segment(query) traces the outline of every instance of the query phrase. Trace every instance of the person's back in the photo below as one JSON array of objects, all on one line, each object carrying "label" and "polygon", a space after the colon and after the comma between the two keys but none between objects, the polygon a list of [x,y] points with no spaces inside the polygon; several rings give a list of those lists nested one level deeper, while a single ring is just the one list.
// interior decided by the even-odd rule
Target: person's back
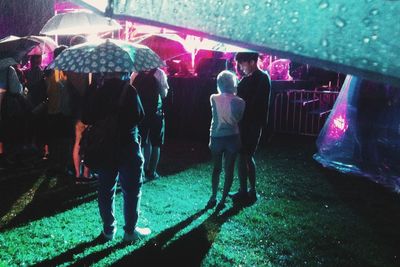
[{"label": "person's back", "polygon": [[159,94],[158,83],[154,75],[156,69],[146,72],[141,72],[137,75],[132,84],[137,90],[141,100],[144,110],[146,116],[152,116],[161,110],[162,106],[161,98]]},{"label": "person's back", "polygon": [[224,188],[221,199],[216,209],[221,209],[225,206],[225,202],[232,184],[235,159],[241,145],[238,123],[241,120],[245,106],[245,102],[240,98],[235,95],[237,82],[237,78],[235,74],[229,71],[222,71],[217,77],[217,82],[218,94],[211,94],[210,101],[212,112],[212,118],[210,130],[210,138],[209,147],[212,154],[214,165],[212,176],[212,194],[205,208],[211,208],[215,206],[217,202],[217,193],[219,181],[219,177],[222,169],[222,160],[225,159],[224,169],[225,173],[225,177]]},{"label": "person's back", "polygon": [[25,76],[27,83],[26,85],[28,90],[28,98],[33,108],[34,108],[47,98],[45,81],[44,80],[44,73],[41,66],[42,59],[40,55],[33,55],[30,60],[31,66],[25,73]]},{"label": "person's back", "polygon": [[142,139],[142,143],[145,159],[145,170],[146,178],[150,180],[160,177],[159,176],[156,171],[160,155],[160,147],[164,142],[165,122],[162,107],[162,98],[166,98],[169,88],[165,72],[158,68],[145,72],[141,72],[135,77],[130,77],[134,79],[132,84],[137,90],[141,100],[145,113],[145,117],[139,128],[140,135]]},{"label": "person's back", "polygon": [[212,118],[210,132],[210,136],[216,137],[223,136],[227,136],[232,135],[239,134],[239,129],[238,125],[239,121],[242,117],[244,108],[244,101],[240,98],[232,94],[223,93],[221,94],[213,94],[210,98],[212,105]]},{"label": "person's back", "polygon": [[137,126],[144,116],[142,105],[135,89],[126,82],[121,80],[118,73],[108,75],[102,86],[89,88],[84,100],[85,105],[83,110],[82,117],[84,123],[95,126],[105,122],[107,117],[116,115],[117,121],[117,127],[114,129],[117,133],[119,137],[114,140],[114,152],[115,158],[112,164],[102,165],[96,170],[99,176],[98,199],[100,214],[103,224],[103,230],[101,236],[106,240],[112,240],[115,236],[117,229],[114,213],[114,203],[115,193],[118,181],[122,189],[124,204],[124,217],[125,221],[124,230],[124,241],[134,241],[142,236],[148,235],[151,231],[147,228],[136,227],[139,215],[139,206],[141,194],[142,174],[143,159],[137,135]]}]

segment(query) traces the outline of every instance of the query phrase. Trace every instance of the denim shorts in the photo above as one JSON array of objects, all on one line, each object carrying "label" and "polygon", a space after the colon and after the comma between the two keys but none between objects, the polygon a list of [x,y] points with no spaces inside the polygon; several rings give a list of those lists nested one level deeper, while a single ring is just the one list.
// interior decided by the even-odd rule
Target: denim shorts
[{"label": "denim shorts", "polygon": [[229,135],[231,136],[215,137],[210,137],[210,140],[209,147],[212,153],[215,154],[224,153],[222,152],[236,153],[240,150],[241,146],[241,142],[240,137],[239,135]]}]

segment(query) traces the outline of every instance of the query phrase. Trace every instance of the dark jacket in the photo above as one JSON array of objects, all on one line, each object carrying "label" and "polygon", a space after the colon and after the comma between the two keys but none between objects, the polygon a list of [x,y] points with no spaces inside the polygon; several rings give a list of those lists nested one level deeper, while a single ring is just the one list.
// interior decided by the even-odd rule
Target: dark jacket
[{"label": "dark jacket", "polygon": [[[99,120],[101,120],[111,114],[118,114],[118,129],[120,137],[119,142],[122,146],[133,141],[138,142],[138,130],[137,126],[144,117],[144,113],[142,105],[138,95],[134,87],[130,86],[128,82],[113,78],[105,81],[101,87],[92,86],[88,89],[84,99],[84,106],[82,116],[82,121],[86,124],[92,124]],[[125,86],[128,87],[121,100],[120,97]]]},{"label": "dark jacket", "polygon": [[239,125],[241,129],[245,129],[250,126],[262,127],[266,126],[267,122],[269,105],[269,101],[271,88],[271,82],[269,76],[265,73],[258,69],[252,73],[252,75],[245,77],[239,82],[237,90],[237,95],[244,100],[246,104],[244,112],[243,117]]}]

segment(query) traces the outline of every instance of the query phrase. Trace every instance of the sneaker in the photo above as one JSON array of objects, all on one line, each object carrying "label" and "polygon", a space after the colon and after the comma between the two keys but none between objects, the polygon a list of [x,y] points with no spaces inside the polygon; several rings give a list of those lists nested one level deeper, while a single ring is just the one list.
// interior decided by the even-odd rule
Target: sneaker
[{"label": "sneaker", "polygon": [[207,204],[206,203],[205,209],[209,209],[213,208],[216,204],[217,203],[216,199],[214,199],[210,198],[210,199]]},{"label": "sneaker", "polygon": [[226,206],[225,202],[220,201],[216,207],[216,210],[219,211],[223,210]]},{"label": "sneaker", "polygon": [[155,180],[160,178],[160,175],[156,172],[152,173],[154,174],[147,173],[145,177],[147,181],[151,180]]},{"label": "sneaker", "polygon": [[107,242],[108,241],[109,241],[113,240],[116,234],[116,229],[114,229],[113,232],[108,234],[104,232],[104,229],[102,232],[100,237],[102,237],[100,238]]},{"label": "sneaker", "polygon": [[231,197],[234,202],[243,202],[247,200],[248,196],[247,192],[244,192],[239,190],[238,192],[234,193],[229,193],[228,196]]},{"label": "sneaker", "polygon": [[150,228],[144,228],[136,227],[133,233],[130,234],[130,233],[125,232],[124,235],[123,240],[126,242],[135,242],[136,240],[140,240],[146,236],[148,236],[151,232]]},{"label": "sneaker", "polygon": [[256,202],[259,196],[256,192],[255,190],[249,190],[248,193],[248,198],[251,203],[252,203]]}]

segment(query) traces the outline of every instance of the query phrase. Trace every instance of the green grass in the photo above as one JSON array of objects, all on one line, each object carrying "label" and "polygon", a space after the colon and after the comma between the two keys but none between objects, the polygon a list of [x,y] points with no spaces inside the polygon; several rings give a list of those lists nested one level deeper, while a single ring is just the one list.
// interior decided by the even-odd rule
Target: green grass
[{"label": "green grass", "polygon": [[[254,205],[246,207],[233,207],[229,201],[227,208],[218,213],[203,210],[210,194],[210,177],[212,168],[206,144],[192,144],[185,142],[171,142],[164,147],[160,169],[164,178],[144,184],[139,225],[149,227],[153,230],[151,237],[131,245],[122,244],[122,195],[118,192],[116,206],[119,230],[114,241],[102,244],[95,239],[102,229],[97,207],[95,186],[76,186],[66,177],[46,177],[43,173],[45,166],[35,165],[32,169],[27,168],[0,174],[0,189],[2,203],[0,207],[0,266],[20,266],[24,265],[55,266],[103,266],[116,265],[149,266],[153,265],[178,266],[400,266],[400,200],[399,196],[363,178],[345,175],[324,169],[312,160],[312,155],[315,151],[314,139],[301,137],[283,136],[273,138],[271,143],[262,146],[257,153],[257,184],[260,198]],[[237,180],[232,189],[237,189]]]}]

